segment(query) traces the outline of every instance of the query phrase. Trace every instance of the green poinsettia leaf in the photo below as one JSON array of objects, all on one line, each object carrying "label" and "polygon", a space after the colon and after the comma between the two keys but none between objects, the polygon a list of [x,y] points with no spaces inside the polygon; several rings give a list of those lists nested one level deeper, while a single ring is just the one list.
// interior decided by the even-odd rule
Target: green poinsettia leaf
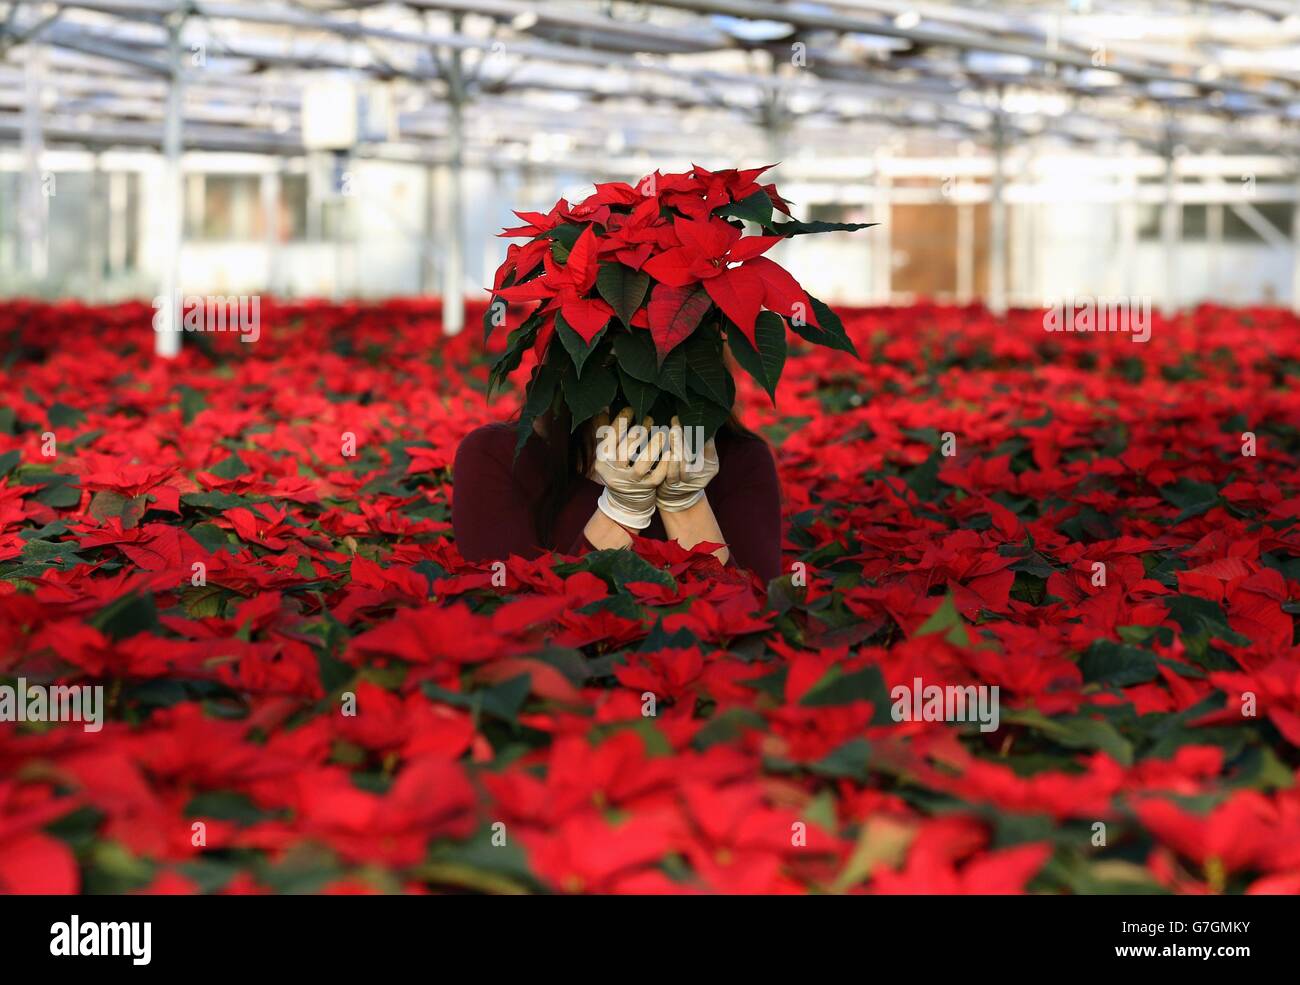
[{"label": "green poinsettia leaf", "polygon": [[641,329],[633,329],[628,332],[617,332],[613,338],[613,350],[619,366],[636,379],[650,383],[655,383],[660,375],[653,341],[648,331]]},{"label": "green poinsettia leaf", "polygon": [[1175,483],[1161,487],[1160,494],[1164,499],[1183,510],[1175,520],[1175,525],[1205,513],[1220,503],[1220,492],[1214,485],[1182,477]]},{"label": "green poinsettia leaf", "polygon": [[734,383],[723,359],[722,341],[715,329],[702,330],[694,334],[682,347],[685,354],[687,387],[692,391],[699,394],[720,405],[730,408],[734,402],[735,392]]},{"label": "green poinsettia leaf", "polygon": [[609,262],[601,265],[597,276],[596,287],[599,294],[613,309],[623,324],[630,327],[633,315],[643,302],[649,290],[650,280],[648,275],[616,262]]},{"label": "green poinsettia leaf", "polygon": [[727,338],[732,352],[738,362],[768,394],[774,406],[776,402],[776,388],[783,370],[787,354],[786,327],[780,316],[770,311],[762,311],[755,322],[756,349],[744,333],[732,325],[728,325]]},{"label": "green poinsettia leaf", "polygon": [[483,335],[484,346],[488,343],[494,330],[503,320],[505,301],[500,299],[494,299],[485,309],[482,321]]},{"label": "green poinsettia leaf", "polygon": [[577,375],[581,377],[584,366],[605,335],[608,326],[602,327],[593,337],[588,344],[565,320],[562,314],[557,312],[556,317],[556,333],[565,349],[569,354],[573,362]]},{"label": "green poinsettia leaf", "polygon": [[684,350],[680,347],[673,350],[660,367],[654,344],[648,332],[642,329],[634,329],[629,332],[617,332],[613,338],[613,349],[618,366],[630,376],[642,382],[652,384],[684,403],[690,402],[686,384],[686,366]]},{"label": "green poinsettia leaf", "polygon": [[878,223],[852,223],[817,221],[806,222],[800,221],[768,222],[764,230],[765,234],[789,237],[808,234],[815,234],[836,231],[854,231],[878,225]]},{"label": "green poinsettia leaf", "polygon": [[625,371],[620,365],[617,370],[622,393],[628,405],[633,408],[635,419],[639,421],[649,414],[662,393],[656,385],[638,379]]},{"label": "green poinsettia leaf", "polygon": [[773,204],[766,191],[760,189],[745,198],[714,210],[714,214],[726,218],[736,218],[752,221],[762,226],[767,226],[772,222],[773,210]]},{"label": "green poinsettia leaf", "polygon": [[690,405],[665,391],[659,389],[657,398],[650,406],[648,413],[654,420],[663,423],[670,422],[673,417],[679,414],[680,409]]},{"label": "green poinsettia leaf", "polygon": [[135,527],[148,508],[148,499],[143,495],[131,497],[109,490],[102,490],[95,493],[89,505],[88,512],[98,520],[104,521],[111,517],[119,518],[124,529],[131,529]]},{"label": "green poinsettia leaf", "polygon": [[683,427],[700,427],[703,432],[703,440],[706,441],[715,436],[720,427],[731,417],[732,412],[730,406],[723,406],[707,399],[697,399],[687,405],[678,405],[677,414]]},{"label": "green poinsettia leaf", "polygon": [[683,403],[691,403],[686,384],[686,357],[685,350],[679,347],[672,352],[665,358],[657,376],[656,381],[659,388],[671,394]]},{"label": "green poinsettia leaf", "polygon": [[953,600],[950,592],[943,599],[935,610],[924,622],[916,632],[917,637],[932,634],[942,634],[950,643],[960,646],[969,646],[970,638],[965,623]]},{"label": "green poinsettia leaf", "polygon": [[524,352],[534,344],[538,330],[541,324],[541,318],[535,314],[509,333],[506,350],[500,354],[494,362],[489,372],[488,395],[490,396],[503,386],[507,378],[520,364]]},{"label": "green poinsettia leaf", "polygon": [[540,366],[528,389],[517,427],[517,434],[514,456],[515,460],[533,432],[533,425],[537,418],[550,409],[560,381],[560,368],[556,359],[549,358]]},{"label": "green poinsettia leaf", "polygon": [[[505,324],[509,304],[503,299],[495,296],[485,310],[482,323],[483,331],[483,343],[487,344],[495,328]],[[504,279],[499,288],[505,289],[514,285],[516,281],[516,271],[511,271]]]},{"label": "green poinsettia leaf", "polygon": [[576,373],[565,373],[562,378],[563,394],[572,418],[571,430],[576,430],[578,426],[612,404],[618,389],[618,378],[614,371],[607,366],[593,364],[584,377],[579,378]]},{"label": "green poinsettia leaf", "polygon": [[540,235],[552,240],[563,247],[565,255],[571,250],[586,227],[579,224],[567,223],[558,225],[546,231]]},{"label": "green poinsettia leaf", "polygon": [[852,341],[847,334],[841,320],[830,307],[816,298],[809,296],[818,327],[800,318],[790,318],[789,323],[792,330],[807,340],[819,345],[851,354],[856,358],[860,357]]},{"label": "green poinsettia leaf", "polygon": [[656,583],[668,589],[675,589],[677,584],[668,572],[652,564],[629,550],[601,550],[588,552],[576,566],[574,570],[586,570],[605,580],[616,591],[626,591],[627,584],[641,582]]}]

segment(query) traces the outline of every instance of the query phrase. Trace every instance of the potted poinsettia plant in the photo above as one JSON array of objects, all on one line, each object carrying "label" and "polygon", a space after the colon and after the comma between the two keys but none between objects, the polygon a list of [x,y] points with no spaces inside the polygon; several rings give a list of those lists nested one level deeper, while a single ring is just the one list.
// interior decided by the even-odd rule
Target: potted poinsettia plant
[{"label": "potted poinsettia plant", "polygon": [[[787,327],[808,341],[858,355],[840,320],[829,307],[803,290],[791,274],[765,254],[779,241],[796,235],[865,228],[873,223],[797,222],[774,185],[758,183],[764,169],[710,171],[697,166],[687,173],[651,174],[634,186],[623,182],[602,183],[579,204],[559,200],[549,212],[515,212],[525,225],[504,230],[502,236],[529,240],[511,246],[496,273],[484,322],[485,343],[496,327],[508,327],[507,347],[490,369],[489,394],[501,385],[531,347],[540,359],[525,395],[517,448],[523,447],[536,418],[563,401],[574,429],[606,408],[631,407],[636,419],[676,417],[709,438],[731,414],[736,388],[723,354],[725,345],[772,399],[785,362]],[[537,302],[518,325],[509,326],[510,303]]]}]

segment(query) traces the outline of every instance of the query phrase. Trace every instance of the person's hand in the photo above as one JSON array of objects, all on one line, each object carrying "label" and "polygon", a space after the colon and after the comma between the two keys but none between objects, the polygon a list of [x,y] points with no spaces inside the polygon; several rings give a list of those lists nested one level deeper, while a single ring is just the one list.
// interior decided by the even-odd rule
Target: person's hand
[{"label": "person's hand", "polygon": [[666,512],[681,512],[697,504],[705,494],[705,487],[719,472],[720,464],[713,439],[706,442],[702,450],[694,449],[695,459],[688,463],[685,458],[684,433],[679,418],[673,417],[669,435],[669,444],[665,459],[669,463],[663,479],[656,493],[656,502],[659,509]]},{"label": "person's hand", "polygon": [[[624,528],[643,529],[651,523],[656,505],[656,491],[669,467],[668,459],[660,460],[666,438],[662,431],[651,436],[652,421],[648,416],[643,423],[644,435],[634,433],[633,439],[627,438],[633,411],[625,407],[598,442],[592,478],[605,486],[598,502],[599,510]],[[597,431],[609,423],[607,414],[601,414],[596,420]]]}]

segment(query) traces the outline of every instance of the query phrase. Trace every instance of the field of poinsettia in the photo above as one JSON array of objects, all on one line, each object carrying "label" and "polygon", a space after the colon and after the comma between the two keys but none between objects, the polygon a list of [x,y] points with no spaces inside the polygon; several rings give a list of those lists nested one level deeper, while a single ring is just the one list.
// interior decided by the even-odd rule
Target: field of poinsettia
[{"label": "field of poinsettia", "polygon": [[[1154,325],[1152,339],[1044,333],[1041,311],[995,319],[977,309],[924,307],[842,312],[863,362],[831,349],[792,348],[775,410],[748,377],[737,375],[743,418],[773,442],[784,492],[786,576],[769,585],[674,545],[510,562],[504,571],[461,561],[449,527],[453,452],[466,432],[517,409],[516,391],[487,403],[488,355],[477,332],[443,338],[436,303],[274,304],[263,301],[261,339],[188,334],[179,360],[154,359],[150,307],[0,306],[0,681],[103,685],[108,719],[98,732],[74,723],[0,723],[0,892],[112,892],[1300,892],[1300,322],[1282,311],[1205,309]],[[1000,726],[894,720],[890,690],[913,681],[999,687]]]}]

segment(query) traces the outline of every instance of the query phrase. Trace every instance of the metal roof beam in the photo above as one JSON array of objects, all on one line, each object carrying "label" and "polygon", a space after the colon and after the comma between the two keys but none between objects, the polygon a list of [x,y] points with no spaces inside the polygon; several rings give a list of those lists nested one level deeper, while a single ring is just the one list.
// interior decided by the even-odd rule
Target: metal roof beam
[{"label": "metal roof beam", "polygon": [[[651,0],[658,6],[750,20],[770,20],[787,23],[801,29],[871,34],[904,39],[916,44],[958,48],[1019,56],[1046,63],[1086,69],[1096,68],[1090,55],[965,32],[948,32],[929,29],[900,27],[891,21],[865,18],[755,0]],[[1106,64],[1106,69],[1141,81],[1187,83],[1209,91],[1249,95],[1272,101],[1295,99],[1295,91],[1281,92],[1219,80],[1203,80],[1154,69],[1135,62]]]}]

